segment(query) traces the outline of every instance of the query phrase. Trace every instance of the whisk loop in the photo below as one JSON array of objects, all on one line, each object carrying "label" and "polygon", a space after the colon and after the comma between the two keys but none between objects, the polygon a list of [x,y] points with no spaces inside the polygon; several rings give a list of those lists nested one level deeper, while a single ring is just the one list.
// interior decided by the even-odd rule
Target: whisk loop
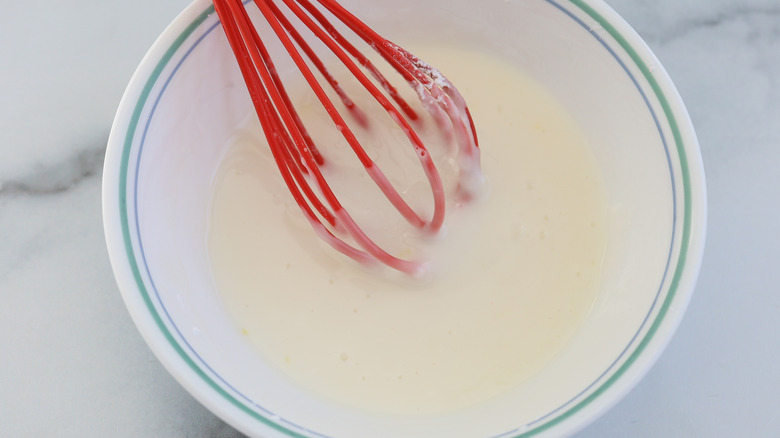
[{"label": "whisk loop", "polygon": [[[442,179],[430,154],[409,121],[420,117],[372,62],[357,49],[325,16],[325,10],[369,45],[409,83],[444,135],[454,136],[457,142],[459,167],[457,195],[466,201],[477,195],[482,184],[477,136],[472,119],[464,100],[452,84],[434,68],[400,47],[382,37],[333,0],[315,0],[319,7],[308,0],[254,0],[255,4],[333,122],[358,158],[366,172],[392,205],[410,225],[432,233],[438,232],[444,222],[446,194]],[[282,177],[294,199],[318,236],[337,250],[362,263],[370,264],[377,261],[410,275],[420,275],[425,271],[426,262],[417,260],[406,260],[390,254],[369,237],[341,204],[320,169],[326,162],[306,129],[282,83],[269,53],[240,0],[212,0],[239,66],[272,154]],[[293,16],[332,52],[402,130],[415,151],[432,193],[434,211],[429,219],[422,218],[405,200],[362,146],[315,76],[310,66],[317,70],[358,124],[367,126],[367,118],[349,97],[291,21]],[[286,14],[279,8],[282,3],[286,7]]]}]

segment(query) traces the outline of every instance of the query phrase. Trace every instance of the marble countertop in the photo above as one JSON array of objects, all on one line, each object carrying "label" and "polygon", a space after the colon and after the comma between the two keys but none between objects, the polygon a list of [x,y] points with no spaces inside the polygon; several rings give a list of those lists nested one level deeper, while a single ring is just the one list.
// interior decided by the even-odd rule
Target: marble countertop
[{"label": "marble countertop", "polygon": [[[135,66],[164,26],[189,2],[183,0],[116,2],[77,0],[70,2],[10,2],[0,15],[0,286],[0,437],[232,437],[241,435],[206,410],[172,379],[145,345],[125,309],[112,275],[103,238],[100,198],[102,160],[113,114]],[[780,231],[780,0],[612,0],[608,1],[646,39],[675,81],[698,131],[707,175],[709,198],[709,229],[701,276],[687,314],[671,344],[643,381],[615,407],[577,437],[779,437],[780,429]]]}]

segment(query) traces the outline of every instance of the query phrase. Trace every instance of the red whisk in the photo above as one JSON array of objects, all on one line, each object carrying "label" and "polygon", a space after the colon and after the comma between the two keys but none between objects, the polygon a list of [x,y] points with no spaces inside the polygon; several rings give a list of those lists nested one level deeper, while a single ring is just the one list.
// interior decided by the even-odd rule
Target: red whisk
[{"label": "red whisk", "polygon": [[[373,181],[406,221],[415,227],[434,233],[442,227],[445,214],[445,190],[439,173],[430,154],[409,121],[419,116],[380,72],[326,17],[326,12],[342,23],[381,55],[415,90],[424,108],[431,114],[444,135],[454,134],[458,145],[458,195],[467,201],[477,193],[482,182],[476,132],[464,100],[452,84],[436,70],[410,53],[382,37],[333,0],[316,0],[318,7],[308,0],[253,0],[262,15],[290,57]],[[337,250],[362,263],[378,261],[405,273],[419,275],[426,265],[423,261],[403,259],[390,254],[369,237],[340,203],[320,169],[326,162],[309,135],[285,90],[268,50],[249,17],[241,0],[212,0],[223,28],[237,60],[274,159],[290,192],[317,234]],[[366,124],[366,118],[345,93],[291,21],[292,17],[330,50],[402,129],[416,153],[431,189],[434,207],[432,217],[423,219],[404,199],[362,146],[316,78],[309,65],[316,69],[359,123]]]}]

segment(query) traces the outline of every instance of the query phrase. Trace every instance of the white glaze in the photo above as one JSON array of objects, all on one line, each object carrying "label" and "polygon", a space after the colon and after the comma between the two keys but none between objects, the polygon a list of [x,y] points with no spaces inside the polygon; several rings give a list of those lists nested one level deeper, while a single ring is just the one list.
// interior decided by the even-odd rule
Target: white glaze
[{"label": "white glaze", "polygon": [[[589,311],[596,294],[605,242],[605,197],[601,177],[582,134],[562,108],[543,89],[498,59],[451,48],[423,48],[415,51],[446,72],[468,101],[480,135],[484,169],[491,186],[486,196],[474,203],[461,205],[453,201],[449,206],[445,233],[432,239],[404,228],[392,210],[381,207],[372,185],[334,181],[342,193],[353,196],[351,204],[370,232],[399,256],[429,259],[434,271],[424,279],[414,280],[396,274],[363,268],[320,242],[299,213],[276,172],[266,146],[258,145],[261,133],[252,116],[237,132],[216,179],[209,242],[215,278],[223,300],[248,340],[293,381],[327,398],[363,409],[398,414],[442,412],[469,406],[507,391],[535,373],[563,347]],[[390,177],[405,185],[413,202],[424,207],[428,188],[403,172],[409,166],[390,167]],[[442,145],[438,157],[448,187],[452,188],[455,166]],[[331,138],[310,126],[319,144],[330,145]],[[312,103],[305,100],[297,106],[306,114]],[[352,178],[362,179],[358,168]]]}]

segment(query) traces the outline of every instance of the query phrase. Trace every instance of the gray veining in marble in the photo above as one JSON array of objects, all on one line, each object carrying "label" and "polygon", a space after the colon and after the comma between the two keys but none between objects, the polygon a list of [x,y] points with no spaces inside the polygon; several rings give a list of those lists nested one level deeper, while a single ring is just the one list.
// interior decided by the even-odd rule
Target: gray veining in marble
[{"label": "gray veining in marble", "polygon": [[[136,332],[114,283],[103,240],[100,204],[100,175],[105,144],[115,108],[135,66],[164,26],[187,4],[187,0],[118,2],[78,1],[9,2],[0,14],[0,317],[0,436],[50,437],[232,437],[241,435],[200,406],[167,374]],[[708,242],[700,280],[688,312],[670,346],[644,380],[610,412],[576,436],[581,437],[780,437],[780,240],[777,221],[780,214],[780,0],[610,0],[610,4],[645,38],[675,81],[697,129],[707,173],[710,208]]]},{"label": "gray veining in marble", "polygon": [[53,195],[68,191],[84,180],[99,174],[102,170],[107,136],[101,136],[98,140],[87,143],[88,146],[79,147],[78,149],[70,148],[72,155],[65,157],[62,161],[49,164],[39,164],[31,167],[29,173],[20,175],[15,178],[0,182],[0,196],[26,195],[31,196]]}]

